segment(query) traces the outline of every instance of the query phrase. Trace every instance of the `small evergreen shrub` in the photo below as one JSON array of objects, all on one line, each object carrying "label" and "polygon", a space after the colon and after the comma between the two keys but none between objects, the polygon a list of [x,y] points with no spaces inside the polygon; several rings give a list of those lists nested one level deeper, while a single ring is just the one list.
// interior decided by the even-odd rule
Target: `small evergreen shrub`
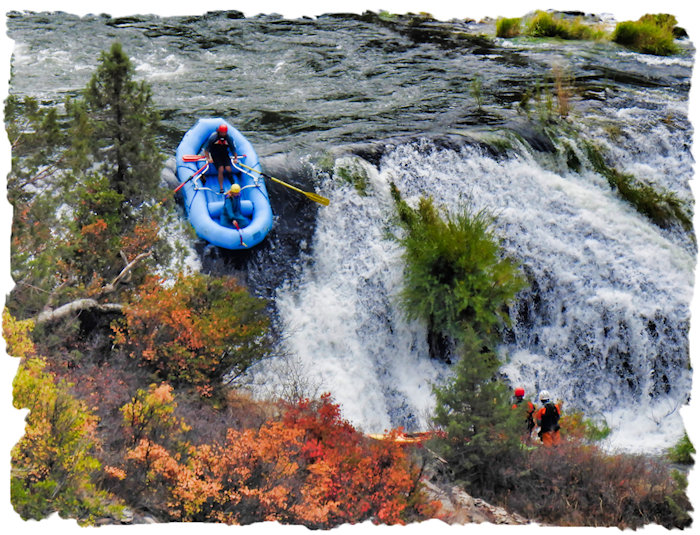
[{"label": "small evergreen shrub", "polygon": [[496,354],[484,349],[480,340],[473,336],[465,340],[460,349],[460,358],[455,367],[455,375],[443,385],[434,388],[436,403],[433,421],[441,432],[433,439],[432,446],[439,456],[446,461],[451,480],[465,487],[470,493],[490,499],[498,495],[502,488],[509,488],[513,465],[522,465],[524,450],[520,447],[524,426],[523,414],[511,408],[511,389],[497,378],[500,362]]},{"label": "small evergreen shrub", "polygon": [[400,197],[398,190],[393,185],[392,190],[397,205],[400,223],[406,231],[405,236],[400,240],[405,249],[405,287],[401,296],[403,307],[409,318],[425,320],[430,327],[456,338],[462,338],[467,333],[475,333],[486,342],[497,340],[498,329],[509,322],[507,305],[524,286],[525,282],[516,262],[502,255],[498,238],[492,233],[492,217],[485,211],[473,212],[466,210],[456,215],[446,214],[443,219],[431,199],[421,198],[417,209],[410,208]]},{"label": "small evergreen shrub", "polygon": [[496,36],[503,38],[511,38],[519,36],[521,32],[521,18],[499,18],[496,24]]}]

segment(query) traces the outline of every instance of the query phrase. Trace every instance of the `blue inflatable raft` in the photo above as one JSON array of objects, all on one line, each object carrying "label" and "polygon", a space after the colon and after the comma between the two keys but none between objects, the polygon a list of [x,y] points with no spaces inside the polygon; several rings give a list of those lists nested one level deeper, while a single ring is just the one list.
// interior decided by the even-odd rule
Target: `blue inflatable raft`
[{"label": "blue inflatable raft", "polygon": [[[177,176],[180,181],[187,215],[198,236],[213,245],[232,250],[251,248],[260,243],[267,235],[272,228],[273,216],[266,187],[262,175],[247,168],[262,172],[258,157],[249,141],[236,129],[221,118],[202,118],[185,134],[176,151]],[[234,179],[241,185],[241,208],[244,215],[252,219],[247,226],[238,228],[220,223],[220,215],[223,209],[224,197],[219,191],[218,174],[213,164],[209,164],[203,159],[194,162],[192,156],[203,154],[205,144],[209,137],[222,124],[227,124],[228,132],[234,140],[239,159],[247,167],[233,166]],[[231,185],[229,179],[224,176],[224,191],[228,191]],[[205,166],[209,166],[204,171],[200,170]],[[191,179],[198,172],[197,176]]]}]

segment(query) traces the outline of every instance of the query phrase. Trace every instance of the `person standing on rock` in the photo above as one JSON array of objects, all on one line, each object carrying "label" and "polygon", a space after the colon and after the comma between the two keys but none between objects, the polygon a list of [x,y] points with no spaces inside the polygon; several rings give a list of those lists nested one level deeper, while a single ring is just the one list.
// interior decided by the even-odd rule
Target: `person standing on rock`
[{"label": "person standing on rock", "polygon": [[550,400],[550,395],[548,391],[544,390],[540,392],[539,397],[542,406],[535,414],[535,420],[540,429],[538,434],[544,446],[550,447],[559,445],[561,440],[559,429],[560,431],[559,420],[561,415],[561,411],[559,406]]},{"label": "person standing on rock", "polygon": [[534,415],[536,407],[530,400],[524,401],[525,391],[523,387],[517,387],[514,391],[515,400],[512,409],[517,410],[522,410],[524,413],[524,417],[526,421],[526,433],[524,436],[524,442],[530,442],[532,432],[535,426]]}]

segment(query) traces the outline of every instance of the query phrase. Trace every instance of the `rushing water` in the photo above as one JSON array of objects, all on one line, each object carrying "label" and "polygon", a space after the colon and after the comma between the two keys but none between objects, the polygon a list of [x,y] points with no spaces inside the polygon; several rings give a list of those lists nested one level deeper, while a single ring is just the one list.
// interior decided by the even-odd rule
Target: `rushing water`
[{"label": "rushing water", "polygon": [[[91,76],[99,55],[112,39],[121,41],[138,74],[150,83],[163,118],[162,151],[170,156],[183,133],[201,116],[226,115],[253,142],[268,173],[319,191],[332,202],[322,209],[278,186],[270,185],[277,222],[267,241],[251,253],[237,256],[203,250],[202,269],[218,272],[244,272],[253,291],[273,299],[277,323],[285,338],[285,358],[258,368],[251,381],[260,392],[282,392],[292,381],[305,391],[330,391],[349,420],[368,432],[401,425],[410,430],[426,427],[432,402],[431,385],[450,375],[449,365],[429,358],[425,326],[406,321],[396,303],[402,283],[401,248],[389,235],[396,231],[389,185],[393,181],[410,204],[427,195],[451,212],[466,206],[492,211],[505,251],[520,261],[531,283],[511,309],[513,324],[501,349],[506,377],[532,394],[546,387],[569,408],[583,408],[591,416],[604,416],[613,429],[611,447],[655,449],[670,444],[683,430],[677,409],[688,401],[691,382],[688,335],[696,249],[693,236],[679,228],[660,229],[622,200],[587,161],[582,139],[602,146],[614,167],[692,203],[692,129],[687,117],[694,48],[686,41],[681,56],[663,59],[632,53],[609,43],[485,39],[494,29],[488,24],[387,19],[374,16],[336,15],[290,20],[275,16],[244,18],[236,12],[219,12],[200,17],[79,17],[63,14],[13,14],[8,20],[9,35],[15,42],[10,93],[33,95],[49,105],[77,93]],[[569,97],[568,127],[547,138],[536,125],[548,109],[556,79]],[[340,176],[349,167],[367,179],[363,195]]]}]

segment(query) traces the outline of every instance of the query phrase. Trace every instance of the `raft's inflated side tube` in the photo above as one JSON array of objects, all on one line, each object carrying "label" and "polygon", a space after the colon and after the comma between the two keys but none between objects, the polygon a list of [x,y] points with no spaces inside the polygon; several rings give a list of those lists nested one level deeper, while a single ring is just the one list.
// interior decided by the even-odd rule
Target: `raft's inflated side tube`
[{"label": "raft's inflated side tube", "polygon": [[[242,212],[253,219],[250,224],[240,229],[221,225],[219,220],[224,198],[219,192],[218,173],[212,164],[204,173],[207,181],[203,187],[198,178],[190,181],[181,189],[188,217],[198,236],[211,244],[228,249],[247,249],[259,244],[272,228],[273,216],[266,187],[262,176],[252,171],[240,172],[233,169],[242,188],[241,197]],[[257,155],[249,141],[236,129],[222,118],[201,118],[184,136],[176,151],[177,171],[178,180],[182,183],[186,181],[203,166],[207,165],[206,161],[184,162],[182,156],[199,154],[210,135],[222,124],[227,124],[229,135],[233,138],[238,155],[246,155],[238,158],[247,166],[262,171]],[[224,177],[224,191],[228,190],[231,184],[228,179]]]}]

